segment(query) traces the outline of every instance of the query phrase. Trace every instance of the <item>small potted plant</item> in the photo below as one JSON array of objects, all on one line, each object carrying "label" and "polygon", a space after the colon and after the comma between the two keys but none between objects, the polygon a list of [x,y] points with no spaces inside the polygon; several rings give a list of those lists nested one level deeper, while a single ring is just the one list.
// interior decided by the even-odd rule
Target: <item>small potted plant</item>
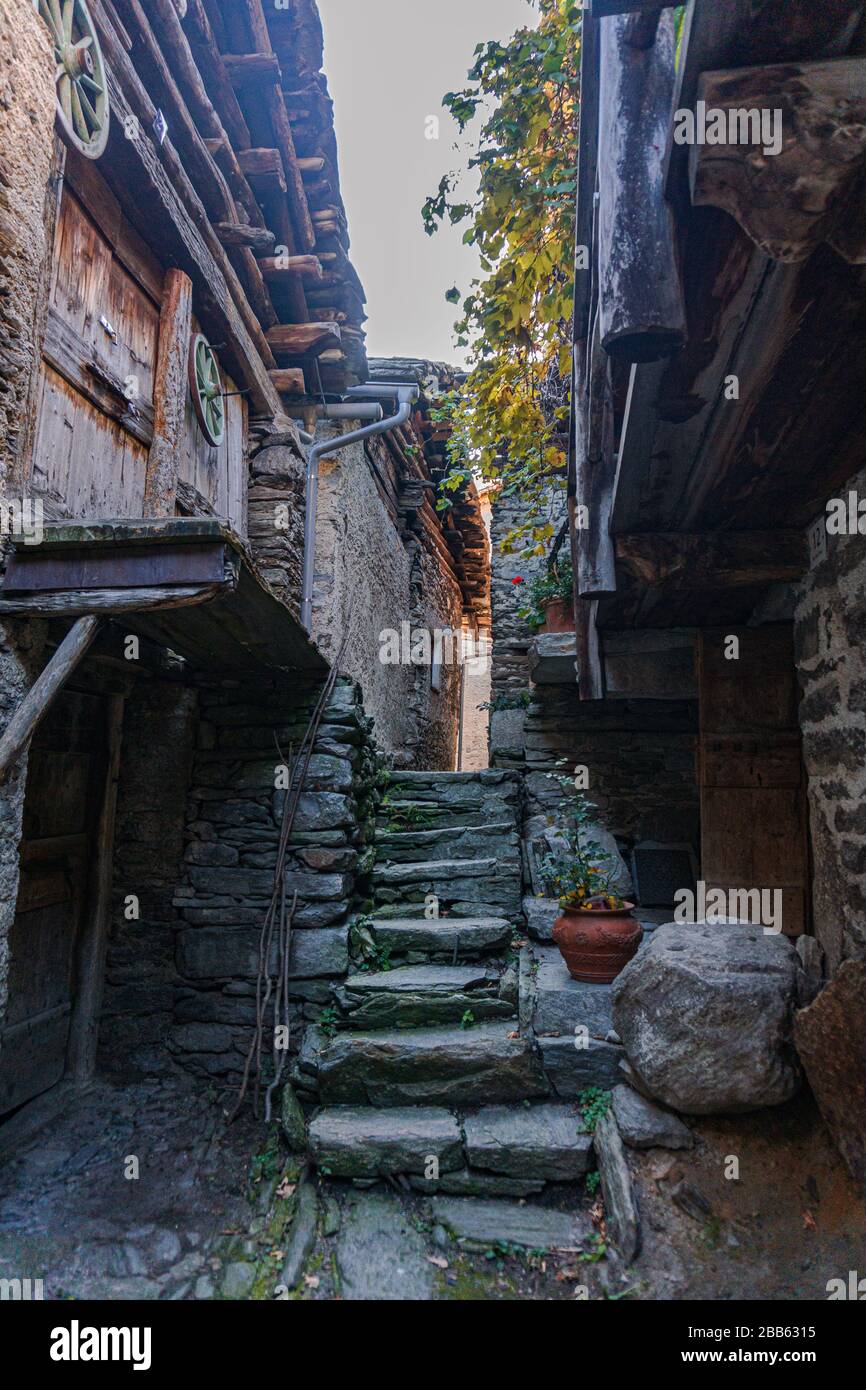
[{"label": "small potted plant", "polygon": [[622,898],[614,886],[618,868],[616,861],[592,836],[592,823],[598,823],[596,807],[564,777],[556,777],[566,795],[565,825],[558,828],[559,847],[543,858],[541,866],[547,882],[548,896],[558,895],[562,915],[554,923],[553,938],[572,978],[589,983],[610,983],[636,953],[644,930],[633,918],[634,904]]},{"label": "small potted plant", "polygon": [[566,561],[547,569],[528,583],[524,605],[518,612],[518,616],[538,630],[553,633],[565,633],[574,631],[573,591],[572,586],[572,565]]}]

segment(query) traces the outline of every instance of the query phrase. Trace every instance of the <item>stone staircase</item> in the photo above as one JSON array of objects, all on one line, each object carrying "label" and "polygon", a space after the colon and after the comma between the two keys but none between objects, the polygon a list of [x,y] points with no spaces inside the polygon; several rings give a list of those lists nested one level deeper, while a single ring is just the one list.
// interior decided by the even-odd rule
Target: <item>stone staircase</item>
[{"label": "stone staircase", "polygon": [[[474,774],[394,773],[378,822],[372,922],[375,956],[333,989],[334,1002],[323,1025],[307,1027],[298,1061],[297,1080],[303,1092],[320,1103],[309,1129],[310,1156],[323,1172],[362,1181],[394,1175],[423,1192],[453,1195],[528,1195],[551,1181],[575,1181],[592,1168],[592,1137],[585,1133],[575,1100],[588,1085],[616,1085],[621,1048],[604,1037],[610,1028],[608,988],[571,982],[555,948],[525,944],[521,910],[522,876],[519,827],[521,786],[518,773],[494,770]],[[585,1048],[576,1047],[574,1026],[582,1021],[589,1030]],[[540,1001],[538,980],[546,970],[550,985]],[[551,1032],[538,1036],[535,1021]]]}]

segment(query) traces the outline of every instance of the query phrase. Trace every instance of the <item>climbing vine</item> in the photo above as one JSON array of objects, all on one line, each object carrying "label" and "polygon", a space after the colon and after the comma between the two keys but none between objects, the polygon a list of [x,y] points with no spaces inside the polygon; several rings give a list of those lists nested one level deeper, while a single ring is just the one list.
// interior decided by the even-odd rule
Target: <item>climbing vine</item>
[{"label": "climbing vine", "polygon": [[445,296],[463,310],[456,327],[458,345],[468,349],[471,371],[459,399],[450,406],[455,429],[449,448],[449,467],[441,490],[444,507],[474,470],[501,481],[503,493],[521,496],[523,521],[504,540],[502,550],[545,555],[556,530],[552,500],[565,486],[565,439],[568,421],[572,310],[581,7],[572,0],[538,0],[538,25],[519,29],[506,44],[491,40],[478,46],[465,89],[447,94],[442,103],[454,117],[463,136],[476,114],[484,117],[478,136],[470,142],[469,167],[479,171],[478,195],[472,203],[458,200],[459,175],[447,173],[422,209],[425,227],[432,236],[445,221],[465,227],[463,241],[478,248],[482,273],[464,297],[456,286]]}]

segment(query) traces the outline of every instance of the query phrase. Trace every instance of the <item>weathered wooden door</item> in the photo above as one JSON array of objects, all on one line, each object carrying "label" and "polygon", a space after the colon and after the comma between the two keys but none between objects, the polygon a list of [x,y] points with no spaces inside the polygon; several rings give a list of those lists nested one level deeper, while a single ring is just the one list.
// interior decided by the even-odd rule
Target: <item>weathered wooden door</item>
[{"label": "weathered wooden door", "polygon": [[[798,936],[809,929],[810,877],[809,873],[807,801],[800,732],[797,720],[798,692],[794,662],[792,625],[782,624],[738,631],[704,630],[698,644],[700,715],[699,774],[701,802],[702,876],[708,888],[781,890],[782,924],[785,935]],[[738,641],[738,657],[729,656],[732,636]]]},{"label": "weathered wooden door", "polygon": [[36,733],[29,755],[22,842],[20,848],[21,874],[16,916],[11,931],[7,1013],[0,1036],[0,1115],[50,1088],[64,1073],[76,974],[76,954],[83,915],[87,910],[93,836],[104,776],[105,701],[98,695],[63,692]]}]

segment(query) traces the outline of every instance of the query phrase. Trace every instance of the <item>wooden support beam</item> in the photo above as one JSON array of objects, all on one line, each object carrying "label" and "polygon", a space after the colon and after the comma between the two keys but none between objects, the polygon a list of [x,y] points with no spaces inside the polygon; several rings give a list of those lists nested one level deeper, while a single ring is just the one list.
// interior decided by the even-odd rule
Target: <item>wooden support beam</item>
[{"label": "wooden support beam", "polygon": [[188,0],[186,23],[187,36],[198,67],[204,78],[235,150],[239,151],[250,146],[251,142],[248,128],[229,77],[202,0]]},{"label": "wooden support beam", "polygon": [[630,362],[656,360],[676,354],[685,341],[685,314],[670,211],[664,197],[664,157],[675,77],[675,49],[673,16],[666,10],[653,47],[642,53],[628,44],[629,17],[620,15],[601,24],[601,79],[599,149],[599,289],[601,342],[607,353]]},{"label": "wooden support beam", "polygon": [[0,591],[0,618],[14,616],[79,618],[89,615],[115,615],[161,609],[169,609],[199,605],[209,602],[233,586],[231,580],[219,583],[154,587],[64,590],[55,592],[44,592],[5,598]]},{"label": "wooden support beam", "polygon": [[124,695],[112,694],[107,697],[107,758],[101,805],[95,839],[95,853],[91,875],[89,901],[78,951],[77,976],[67,1052],[67,1072],[77,1085],[87,1084],[95,1072],[100,1017],[104,990],[113,883],[115,826],[124,710]]},{"label": "wooden support beam", "polygon": [[285,369],[277,369],[269,373],[276,390],[281,394],[304,395],[306,391],[305,379],[303,369],[299,368],[289,368]]},{"label": "wooden support beam", "polygon": [[301,175],[305,179],[312,178],[324,170],[326,162],[324,157],[318,156],[300,158],[296,161]]},{"label": "wooden support beam", "polygon": [[322,281],[324,272],[321,262],[315,255],[298,256],[264,257],[259,263],[265,280],[280,280],[292,274],[299,274],[308,279]]},{"label": "wooden support beam", "polygon": [[154,431],[146,467],[143,514],[147,517],[170,516],[174,514],[179,461],[185,429],[187,393],[187,373],[192,323],[192,282],[184,272],[170,267],[165,274],[153,392],[154,412]]},{"label": "wooden support beam", "polygon": [[590,319],[596,258],[594,243],[595,197],[597,182],[600,76],[600,53],[599,24],[584,14],[581,53],[581,87],[577,198],[574,333],[576,343],[588,340],[591,327]]},{"label": "wooden support beam", "polygon": [[215,231],[222,245],[229,247],[247,247],[259,256],[266,255],[272,251],[276,241],[275,234],[265,228],[255,227],[244,223],[224,222],[215,224]]},{"label": "wooden support beam", "polygon": [[701,123],[708,113],[723,112],[724,138],[721,143],[690,142],[689,172],[693,203],[724,208],[771,259],[786,262],[806,260],[822,241],[829,241],[849,262],[866,263],[866,199],[861,176],[866,155],[866,56],[852,58],[705,73],[699,79],[695,136],[708,136]]},{"label": "wooden support beam", "polygon": [[21,755],[67,679],[85,656],[101,625],[101,618],[94,616],[78,618],[13,715],[0,739],[0,782]]},{"label": "wooden support beam", "polygon": [[279,61],[273,53],[223,54],[223,62],[233,86],[238,90],[266,83],[279,83],[281,75]]},{"label": "wooden support beam", "polygon": [[278,187],[285,193],[287,186],[282,157],[279,150],[271,148],[252,148],[239,153],[238,162],[245,175],[252,180]]},{"label": "wooden support beam", "polygon": [[591,0],[591,14],[593,19],[600,19],[611,16],[619,16],[627,14],[651,14],[665,8],[675,7],[682,0]]},{"label": "wooden support beam", "polygon": [[672,590],[725,590],[741,587],[757,587],[776,582],[784,583],[798,581],[808,569],[808,549],[804,532],[779,530],[766,532],[654,533],[619,536],[615,540],[616,563],[629,575],[647,587],[664,586]]},{"label": "wooden support beam", "polygon": [[329,322],[318,323],[314,322],[300,325],[277,325],[269,330],[267,336],[269,344],[275,353],[295,357],[318,356],[341,343],[341,330],[336,324]]}]

